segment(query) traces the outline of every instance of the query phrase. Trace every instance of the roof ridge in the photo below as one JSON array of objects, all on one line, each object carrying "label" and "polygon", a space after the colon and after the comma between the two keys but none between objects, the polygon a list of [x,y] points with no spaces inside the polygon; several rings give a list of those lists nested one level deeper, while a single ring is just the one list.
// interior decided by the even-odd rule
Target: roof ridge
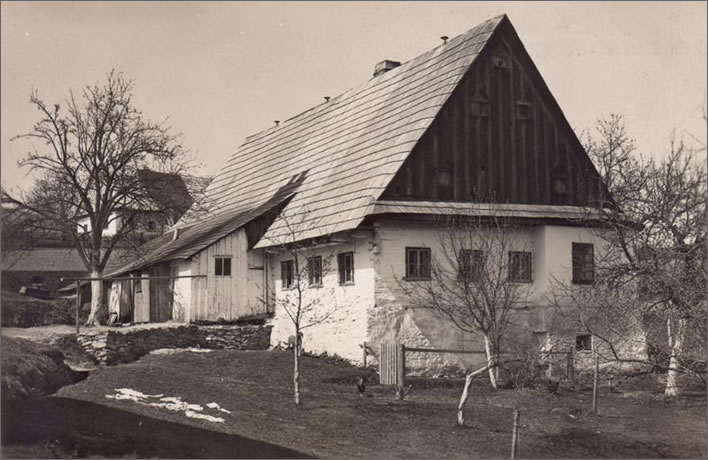
[{"label": "roof ridge", "polygon": [[[371,78],[325,102],[319,103],[275,126],[251,135],[231,154],[207,189],[206,198],[213,201],[210,209],[215,216],[258,203],[286,183],[292,174],[305,169],[311,170],[295,197],[284,206],[283,215],[302,214],[307,227],[297,239],[313,237],[355,227],[364,217],[371,204],[383,191],[435,118],[505,17],[501,15],[485,20],[448,41],[424,52],[382,75]],[[282,238],[282,218],[276,218],[261,241]],[[189,224],[193,221],[188,215],[182,223]]]},{"label": "roof ridge", "polygon": [[443,43],[401,63],[402,64],[388,71],[372,77],[366,81],[339,94],[330,98],[329,101],[322,102],[306,109],[288,118],[276,125],[261,130],[245,137],[239,148],[248,143],[250,139],[262,134],[274,131],[279,128],[283,128],[286,124],[303,115],[327,104],[331,104],[335,102],[343,96],[360,88],[385,75],[389,78],[404,67],[428,54],[432,54],[441,47],[450,47],[454,41],[469,34],[474,30],[483,28],[486,24],[496,22],[494,29],[504,18],[508,18],[506,14],[502,14],[497,16],[490,18],[478,24],[448,40],[448,43]]}]

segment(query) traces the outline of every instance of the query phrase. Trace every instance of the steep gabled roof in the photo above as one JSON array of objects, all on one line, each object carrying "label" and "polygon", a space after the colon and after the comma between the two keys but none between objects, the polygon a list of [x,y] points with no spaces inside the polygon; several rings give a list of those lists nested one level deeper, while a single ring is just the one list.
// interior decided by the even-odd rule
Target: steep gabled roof
[{"label": "steep gabled roof", "polygon": [[[263,202],[297,173],[310,170],[296,194],[256,246],[263,247],[290,240],[292,227],[297,226],[296,239],[312,238],[355,228],[372,209],[373,205],[405,160],[499,25],[506,17],[500,16],[488,20],[442,45],[345,93],[294,117],[275,127],[249,137],[231,157],[207,189],[207,201],[213,204],[210,211],[216,215],[253,208]],[[178,226],[192,223],[186,218]]]}]

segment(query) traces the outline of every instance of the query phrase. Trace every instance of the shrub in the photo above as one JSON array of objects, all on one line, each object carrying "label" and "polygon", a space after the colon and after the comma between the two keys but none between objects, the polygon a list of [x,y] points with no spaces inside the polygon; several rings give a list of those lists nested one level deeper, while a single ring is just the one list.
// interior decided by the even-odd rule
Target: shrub
[{"label": "shrub", "polygon": [[[62,298],[49,300],[42,300],[2,290],[2,327],[20,327],[24,328],[60,324],[75,325],[75,300]],[[91,305],[87,303],[82,306],[80,313],[80,323],[86,322]]]}]

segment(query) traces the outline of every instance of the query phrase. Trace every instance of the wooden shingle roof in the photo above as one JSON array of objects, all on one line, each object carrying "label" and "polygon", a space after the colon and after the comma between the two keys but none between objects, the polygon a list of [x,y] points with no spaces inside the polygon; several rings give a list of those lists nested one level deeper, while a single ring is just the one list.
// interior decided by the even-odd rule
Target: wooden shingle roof
[{"label": "wooden shingle roof", "polygon": [[225,212],[204,221],[179,228],[175,237],[175,230],[166,233],[144,244],[140,249],[141,255],[130,263],[115,264],[106,268],[106,278],[116,277],[126,273],[137,271],[151,266],[159,262],[174,260],[187,259],[210,246],[217,241],[239,229],[268,212],[280,206],[293,196],[299,184],[298,182],[291,182],[280,189],[267,201],[259,206],[245,210],[236,210]]},{"label": "wooden shingle roof", "polygon": [[[295,195],[255,247],[263,247],[285,242],[316,237],[355,228],[373,209],[373,205],[410,153],[495,30],[506,17],[501,16],[488,20],[424,54],[378,76],[361,85],[263,132],[248,137],[228,161],[206,190],[207,200],[211,205],[210,213],[218,215],[253,208],[264,202],[295,175],[307,171],[307,176]],[[190,225],[190,220],[184,218],[178,225]]]}]

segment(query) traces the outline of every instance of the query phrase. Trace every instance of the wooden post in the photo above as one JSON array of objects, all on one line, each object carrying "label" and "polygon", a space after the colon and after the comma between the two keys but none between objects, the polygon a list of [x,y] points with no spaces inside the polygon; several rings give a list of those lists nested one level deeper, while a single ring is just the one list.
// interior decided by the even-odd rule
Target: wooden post
[{"label": "wooden post", "polygon": [[593,414],[597,415],[598,399],[598,385],[599,363],[599,356],[595,352],[595,363],[593,381],[593,398],[592,402],[593,408]]},{"label": "wooden post", "polygon": [[517,455],[518,447],[518,437],[519,419],[520,415],[518,410],[514,410],[514,415],[512,433],[511,459],[515,459]]},{"label": "wooden post", "polygon": [[367,367],[367,343],[365,340],[363,343],[362,360],[364,369],[365,368]]},{"label": "wooden post", "polygon": [[76,279],[76,293],[75,312],[76,334],[78,339],[78,336],[80,331],[80,327],[79,323],[80,319],[80,281]]},{"label": "wooden post", "polygon": [[400,388],[405,387],[405,345],[399,343],[398,347],[397,372],[397,384]]},{"label": "wooden post", "polygon": [[568,356],[568,378],[571,382],[575,382],[574,375],[574,367],[575,363],[574,356],[574,348],[572,345],[569,349]]}]

